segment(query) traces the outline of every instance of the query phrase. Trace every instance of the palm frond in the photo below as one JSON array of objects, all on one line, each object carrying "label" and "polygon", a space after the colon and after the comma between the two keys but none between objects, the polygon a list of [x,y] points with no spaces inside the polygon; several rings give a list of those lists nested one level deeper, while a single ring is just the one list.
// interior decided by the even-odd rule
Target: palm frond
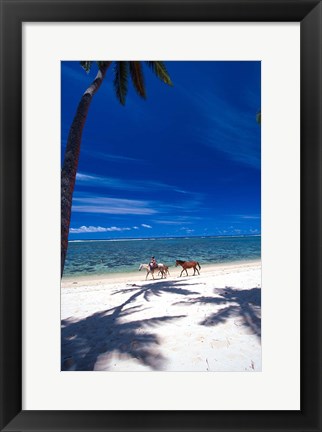
[{"label": "palm frond", "polygon": [[147,61],[148,66],[150,67],[157,77],[165,83],[171,86],[173,86],[173,84],[169,75],[163,62],[161,61]]},{"label": "palm frond", "polygon": [[256,115],[256,120],[259,125],[261,125],[261,111],[259,111]]},{"label": "palm frond", "polygon": [[112,63],[109,61],[96,61],[96,63],[99,69],[103,69],[102,68],[106,67],[106,65]]},{"label": "palm frond", "polygon": [[137,61],[130,61],[129,63],[129,67],[132,80],[134,86],[137,92],[141,97],[145,98],[146,94],[144,84],[144,80],[141,62]]},{"label": "palm frond", "polygon": [[115,62],[114,73],[114,82],[113,82],[116,94],[117,97],[122,105],[125,105],[126,98],[128,86],[128,62],[124,61],[117,61]]},{"label": "palm frond", "polygon": [[91,61],[80,61],[80,63],[82,67],[85,71],[87,73],[89,73],[91,68],[91,66],[93,62]]}]

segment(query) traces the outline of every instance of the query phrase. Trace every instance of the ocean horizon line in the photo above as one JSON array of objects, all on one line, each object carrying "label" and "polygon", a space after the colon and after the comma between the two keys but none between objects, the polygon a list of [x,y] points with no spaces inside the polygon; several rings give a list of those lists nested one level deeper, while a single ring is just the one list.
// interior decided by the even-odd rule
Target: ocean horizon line
[{"label": "ocean horizon line", "polygon": [[128,237],[97,239],[76,239],[68,240],[68,243],[87,242],[111,242],[134,241],[157,240],[161,240],[182,239],[205,238],[232,238],[255,237],[261,237],[261,234],[236,234],[234,235],[209,235],[187,236],[163,236],[141,237],[136,238],[134,237]]}]

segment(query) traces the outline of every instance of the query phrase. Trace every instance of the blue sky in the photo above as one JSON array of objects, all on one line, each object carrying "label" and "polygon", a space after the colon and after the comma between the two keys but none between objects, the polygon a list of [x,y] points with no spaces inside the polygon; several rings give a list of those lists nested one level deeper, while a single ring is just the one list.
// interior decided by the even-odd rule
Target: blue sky
[{"label": "blue sky", "polygon": [[[135,237],[260,234],[261,129],[256,122],[256,114],[261,108],[261,62],[165,62],[174,85],[170,87],[159,80],[145,64],[144,71],[147,100],[138,97],[130,82],[126,105],[122,106],[116,98],[113,87],[113,68],[109,69],[101,87],[93,99],[84,129],[78,171],[73,200],[72,214],[69,239],[94,239]],[[98,71],[94,65],[90,74],[86,74],[78,62],[61,62],[62,89],[61,96],[61,137],[63,158],[69,129],[80,98]]]}]

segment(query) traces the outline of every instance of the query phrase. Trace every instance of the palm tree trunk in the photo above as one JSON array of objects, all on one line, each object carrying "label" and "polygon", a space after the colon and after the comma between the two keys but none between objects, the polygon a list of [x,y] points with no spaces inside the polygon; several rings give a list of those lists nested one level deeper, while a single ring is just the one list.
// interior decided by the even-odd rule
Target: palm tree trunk
[{"label": "palm tree trunk", "polygon": [[65,152],[63,167],[61,173],[61,278],[63,273],[68,244],[68,239],[70,223],[72,200],[78,165],[80,150],[82,135],[90,104],[94,95],[102,84],[104,77],[111,62],[101,62],[99,70],[93,82],[83,95],[80,101],[70,129]]}]

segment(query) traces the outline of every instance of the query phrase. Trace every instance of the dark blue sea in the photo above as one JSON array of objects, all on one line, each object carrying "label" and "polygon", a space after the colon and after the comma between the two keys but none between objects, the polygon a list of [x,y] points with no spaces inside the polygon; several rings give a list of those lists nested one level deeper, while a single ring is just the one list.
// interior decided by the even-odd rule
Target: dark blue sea
[{"label": "dark blue sea", "polygon": [[104,275],[137,271],[141,263],[148,263],[151,256],[155,256],[158,262],[163,263],[171,267],[175,265],[175,259],[199,261],[200,265],[215,264],[248,261],[260,259],[261,255],[261,236],[247,236],[227,237],[197,237],[173,238],[127,239],[70,241],[63,275],[67,277],[73,276]]}]

